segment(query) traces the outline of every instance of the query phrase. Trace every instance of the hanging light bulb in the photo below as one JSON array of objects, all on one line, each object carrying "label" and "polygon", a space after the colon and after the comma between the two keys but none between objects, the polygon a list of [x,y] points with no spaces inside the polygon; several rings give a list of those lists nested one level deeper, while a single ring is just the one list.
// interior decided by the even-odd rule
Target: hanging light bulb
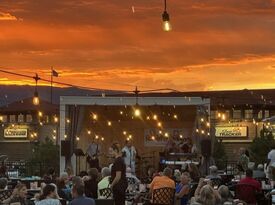
[{"label": "hanging light bulb", "polygon": [[139,109],[135,109],[134,111],[134,115],[137,117],[139,117],[141,113]]},{"label": "hanging light bulb", "polygon": [[37,89],[37,84],[38,80],[40,80],[40,78],[39,78],[37,72],[35,76],[36,77],[33,77],[35,81],[36,85],[35,86],[35,90],[33,100],[33,104],[35,105],[39,105],[40,102]]},{"label": "hanging light bulb", "polygon": [[170,22],[170,18],[168,12],[166,10],[167,6],[166,4],[166,0],[164,0],[164,11],[162,15],[163,25],[163,29],[164,31],[168,31],[172,30],[172,28]]},{"label": "hanging light bulb", "polygon": [[34,92],[33,103],[35,105],[39,105],[40,101],[39,99],[38,92],[36,91]]}]

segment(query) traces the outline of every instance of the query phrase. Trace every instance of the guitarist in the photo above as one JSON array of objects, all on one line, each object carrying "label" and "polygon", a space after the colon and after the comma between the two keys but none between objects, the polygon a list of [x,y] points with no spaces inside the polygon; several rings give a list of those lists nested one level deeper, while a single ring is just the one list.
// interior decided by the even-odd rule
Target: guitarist
[{"label": "guitarist", "polygon": [[101,149],[101,147],[95,140],[94,138],[92,142],[88,147],[86,153],[87,157],[87,161],[89,164],[91,169],[92,168],[98,168],[96,169],[100,170],[99,164],[99,160],[98,157],[100,153]]}]

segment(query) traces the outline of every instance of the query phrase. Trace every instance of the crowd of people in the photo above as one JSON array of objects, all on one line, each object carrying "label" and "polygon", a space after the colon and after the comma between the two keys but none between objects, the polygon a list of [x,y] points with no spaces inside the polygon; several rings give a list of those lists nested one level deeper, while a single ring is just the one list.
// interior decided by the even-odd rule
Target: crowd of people
[{"label": "crowd of people", "polygon": [[[271,187],[269,194],[264,195],[259,178],[263,179],[267,179],[264,170],[264,166],[260,163],[255,170],[249,163],[249,157],[243,148],[240,151],[240,159],[238,163],[240,175],[245,173],[245,177],[240,177],[238,181],[225,182],[221,174],[215,165],[210,165],[208,175],[204,175],[195,163],[188,163],[180,169],[173,169],[169,167],[157,171],[152,167],[148,167],[147,177],[139,179],[132,170],[131,161],[129,163],[125,161],[125,146],[123,149],[118,143],[114,143],[109,150],[114,159],[113,163],[108,167],[104,167],[100,170],[94,166],[87,171],[82,171],[76,177],[69,167],[57,177],[54,169],[50,168],[44,177],[41,186],[41,192],[36,194],[32,198],[28,197],[28,190],[26,185],[19,182],[12,191],[8,197],[4,198],[1,195],[2,191],[7,190],[8,179],[0,177],[0,203],[9,205],[15,203],[23,205],[35,204],[36,205],[57,205],[69,202],[70,205],[95,205],[95,199],[103,199],[110,198],[114,200],[115,205],[124,205],[128,199],[126,194],[134,189],[138,189],[140,184],[145,186],[145,190],[139,192],[135,192],[131,199],[132,202],[137,203],[141,202],[145,204],[156,203],[164,196],[169,197],[167,194],[155,195],[158,190],[163,189],[172,190],[171,195],[172,200],[171,204],[180,205],[185,205],[189,204],[194,205],[232,205],[247,204],[241,199],[235,199],[241,196],[237,194],[238,185],[248,185],[254,188],[246,191],[246,195],[249,191],[253,192],[251,196],[257,193],[262,204],[268,203],[266,197],[271,197],[275,192]],[[268,154],[269,161],[267,165],[271,170],[271,174],[267,176],[273,181],[272,169],[272,165],[275,161],[275,149]],[[108,196],[101,190],[109,190],[110,194]],[[134,152],[129,149],[127,154],[131,156]],[[129,143],[126,148],[131,148]],[[235,195],[231,194],[235,192]]]}]

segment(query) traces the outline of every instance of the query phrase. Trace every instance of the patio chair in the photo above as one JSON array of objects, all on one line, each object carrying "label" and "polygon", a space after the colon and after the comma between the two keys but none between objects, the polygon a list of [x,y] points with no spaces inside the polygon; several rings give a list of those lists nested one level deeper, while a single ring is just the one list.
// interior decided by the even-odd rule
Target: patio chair
[{"label": "patio chair", "polygon": [[174,203],[175,190],[174,188],[164,187],[165,188],[154,189],[152,195],[152,203],[150,204],[167,205],[173,205]]},{"label": "patio chair", "polygon": [[1,191],[0,192],[0,203],[5,200],[9,198],[10,198],[10,197],[12,194],[13,190],[3,190]]},{"label": "patio chair", "polygon": [[112,189],[110,188],[103,188],[105,189],[101,189],[99,190],[100,196],[102,196],[107,199],[112,198]]}]

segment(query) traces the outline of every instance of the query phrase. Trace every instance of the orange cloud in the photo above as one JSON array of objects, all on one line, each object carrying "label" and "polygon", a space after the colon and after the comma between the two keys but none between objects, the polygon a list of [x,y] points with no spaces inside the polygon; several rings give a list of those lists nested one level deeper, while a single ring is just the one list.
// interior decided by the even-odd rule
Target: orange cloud
[{"label": "orange cloud", "polygon": [[9,13],[0,12],[0,21],[17,21],[18,19],[18,18],[14,16]]}]

